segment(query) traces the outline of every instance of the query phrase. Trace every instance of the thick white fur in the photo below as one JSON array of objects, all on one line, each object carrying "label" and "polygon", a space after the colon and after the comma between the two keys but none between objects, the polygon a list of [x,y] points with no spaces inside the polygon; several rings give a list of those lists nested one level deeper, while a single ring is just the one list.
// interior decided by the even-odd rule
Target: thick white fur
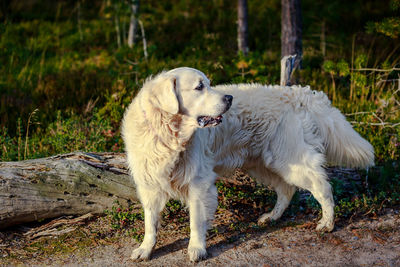
[{"label": "thick white fur", "polygon": [[[316,229],[331,231],[334,226],[334,204],[330,185],[323,167],[328,162],[358,167],[366,167],[374,164],[374,148],[356,133],[340,112],[335,108],[331,107],[330,102],[324,93],[312,91],[307,87],[294,86],[290,87],[268,86],[256,84],[222,85],[210,89],[208,78],[198,70],[187,68],[179,68],[161,74],[147,81],[126,112],[122,124],[122,133],[126,146],[128,164],[135,181],[139,197],[143,205],[145,216],[145,235],[143,243],[132,254],[132,259],[148,259],[155,244],[159,216],[168,198],[179,198],[189,206],[191,231],[188,251],[191,261],[198,261],[206,256],[205,237],[208,223],[212,220],[217,204],[217,192],[214,183],[217,176],[229,175],[236,167],[241,167],[261,183],[272,186],[277,193],[277,202],[272,212],[260,216],[259,223],[279,219],[288,205],[297,187],[310,191],[322,206],[323,215]],[[226,107],[223,100],[224,95],[233,95],[233,106],[225,113],[223,122],[216,127],[198,128],[196,118],[202,115],[217,116],[224,112]],[[201,79],[206,88],[201,92],[195,89]]]}]

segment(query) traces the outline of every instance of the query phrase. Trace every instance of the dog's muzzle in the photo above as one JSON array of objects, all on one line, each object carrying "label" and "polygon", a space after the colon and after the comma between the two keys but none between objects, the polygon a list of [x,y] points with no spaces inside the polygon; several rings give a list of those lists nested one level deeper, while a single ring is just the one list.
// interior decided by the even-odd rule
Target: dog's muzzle
[{"label": "dog's muzzle", "polygon": [[199,126],[202,127],[210,127],[215,126],[221,123],[222,121],[222,114],[226,112],[230,108],[232,104],[233,96],[229,95],[224,95],[223,100],[224,104],[225,102],[225,107],[223,111],[220,115],[216,117],[206,116],[202,116],[198,117],[197,121]]}]

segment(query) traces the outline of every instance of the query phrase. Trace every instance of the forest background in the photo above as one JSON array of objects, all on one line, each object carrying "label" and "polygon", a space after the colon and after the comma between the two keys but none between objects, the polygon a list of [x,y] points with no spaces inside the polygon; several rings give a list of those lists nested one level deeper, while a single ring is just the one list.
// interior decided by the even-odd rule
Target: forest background
[{"label": "forest background", "polygon": [[[124,110],[138,91],[146,78],[161,71],[181,66],[193,67],[201,70],[212,80],[212,84],[231,83],[252,83],[279,84],[281,49],[281,0],[248,0],[248,54],[238,53],[237,36],[237,2],[225,0],[199,1],[191,0],[141,1],[135,17],[139,20],[133,44],[128,44],[131,2],[114,0],[100,1],[71,1],[29,0],[25,1],[5,1],[1,3],[0,23],[0,161],[26,160],[79,150],[86,151],[124,151],[120,133],[120,124]],[[303,46],[302,69],[296,70],[294,78],[297,84],[310,85],[312,89],[325,91],[335,107],[341,110],[359,133],[374,145],[376,153],[376,168],[359,172],[364,180],[362,187],[355,186],[351,192],[342,189],[340,180],[331,179],[335,193],[337,216],[350,216],[355,210],[376,210],[388,206],[398,206],[400,201],[399,161],[400,133],[400,78],[399,63],[400,1],[362,0],[349,1],[341,0],[321,1],[303,0],[301,4],[302,14],[302,42]]]}]

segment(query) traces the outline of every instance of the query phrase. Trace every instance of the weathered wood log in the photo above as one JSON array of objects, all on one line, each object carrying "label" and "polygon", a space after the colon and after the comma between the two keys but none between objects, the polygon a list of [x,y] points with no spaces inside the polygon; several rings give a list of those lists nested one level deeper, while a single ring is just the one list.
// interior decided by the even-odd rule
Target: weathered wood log
[{"label": "weathered wood log", "polygon": [[0,228],[4,228],[15,224],[40,220],[66,215],[79,215],[89,213],[99,214],[113,206],[116,200],[126,207],[131,201],[136,200],[133,179],[129,177],[124,153],[88,153],[78,152],[45,158],[15,162],[0,162]]}]

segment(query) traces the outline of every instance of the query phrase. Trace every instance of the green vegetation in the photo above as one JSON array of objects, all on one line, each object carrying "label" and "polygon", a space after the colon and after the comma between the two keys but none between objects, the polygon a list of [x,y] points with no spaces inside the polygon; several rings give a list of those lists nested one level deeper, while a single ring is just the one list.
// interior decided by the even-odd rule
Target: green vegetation
[{"label": "green vegetation", "polygon": [[[0,6],[0,161],[29,159],[80,150],[91,151],[124,151],[120,133],[120,122],[124,111],[147,77],[162,70],[182,66],[198,68],[209,76],[213,84],[251,82],[274,84],[279,83],[280,67],[280,1],[249,0],[250,52],[248,56],[236,55],[236,5],[230,0],[200,1],[189,0],[169,1],[142,1],[139,16],[146,31],[148,59],[145,58],[140,32],[133,49],[125,44],[130,16],[123,1],[30,1],[29,5],[14,2]],[[336,213],[339,218],[348,218],[355,214],[372,214],[387,206],[400,205],[399,159],[400,135],[399,47],[399,1],[354,1],[334,0],[330,2],[303,0],[303,69],[295,71],[296,83],[326,92],[333,104],[341,110],[359,133],[373,144],[376,152],[377,167],[359,173],[363,182],[349,187],[342,184],[340,176],[331,180],[335,193]],[[220,209],[234,209],[240,202],[263,213],[262,207],[272,208],[275,195],[260,185],[237,187],[218,182]],[[108,213],[114,228],[124,228],[142,218],[135,212],[117,207]],[[289,212],[299,209],[313,213],[320,209],[311,196],[307,201],[299,199],[297,194]],[[169,202],[164,216],[181,222],[185,212],[179,202]],[[121,47],[117,45],[116,20],[120,27]]]},{"label": "green vegetation", "polygon": [[105,210],[105,214],[109,217],[111,223],[111,227],[116,230],[120,230],[122,229],[128,231],[129,235],[131,236],[139,242],[143,239],[143,235],[138,233],[138,231],[135,226],[135,223],[139,220],[143,221],[143,211],[139,212],[134,210],[132,207],[126,208],[122,207],[118,201],[117,201],[111,210]]},{"label": "green vegetation", "polygon": [[[2,8],[3,22],[0,26],[0,98],[0,160],[17,160],[40,157],[77,150],[98,151],[121,151],[123,147],[119,133],[119,126],[124,110],[147,77],[162,70],[180,66],[190,66],[200,69],[210,77],[214,84],[246,82],[277,83],[279,79],[279,1],[249,1],[250,54],[246,57],[236,55],[236,6],[229,1],[211,1],[200,4],[194,1],[181,0],[173,4],[168,1],[154,3],[142,2],[140,16],[146,30],[148,59],[144,58],[140,31],[133,49],[123,45],[118,48],[115,26],[115,17],[119,22],[121,40],[126,39],[129,16],[125,2],[81,3],[78,21],[77,3],[34,1],[27,7],[14,3]],[[304,52],[303,69],[296,73],[297,83],[311,86],[315,90],[324,90],[336,106],[349,116],[356,129],[375,146],[378,161],[398,160],[399,126],[392,126],[399,122],[399,91],[396,94],[399,57],[395,22],[392,28],[381,26],[390,18],[397,19],[394,15],[398,7],[398,0],[393,0],[390,5],[392,9],[378,1],[372,1],[366,6],[363,1],[346,2],[334,1],[328,6],[317,3],[315,7],[306,1],[303,5],[313,7],[304,11]],[[339,21],[332,14],[342,11],[341,5],[351,6],[355,10]],[[321,32],[325,37],[316,38],[314,32]],[[385,35],[378,30],[385,27]]]}]

